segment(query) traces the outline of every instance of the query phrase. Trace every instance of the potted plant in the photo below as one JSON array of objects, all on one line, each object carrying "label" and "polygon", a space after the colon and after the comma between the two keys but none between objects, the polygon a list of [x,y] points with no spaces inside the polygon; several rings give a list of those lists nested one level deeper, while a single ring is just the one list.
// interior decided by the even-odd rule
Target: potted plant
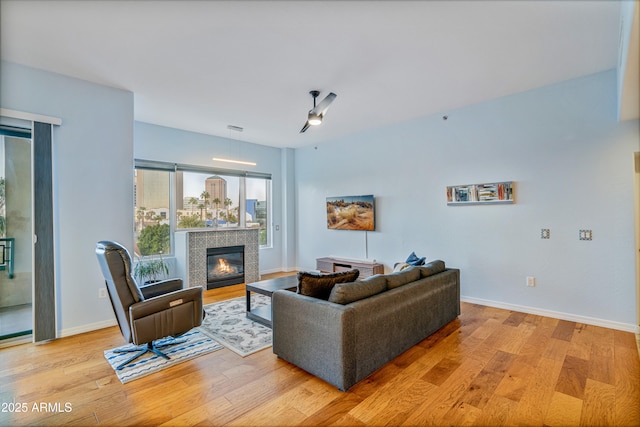
[{"label": "potted plant", "polygon": [[138,259],[134,268],[134,276],[138,281],[139,283],[146,284],[153,283],[165,279],[169,272],[169,269],[167,264],[162,257],[161,253],[158,258]]}]

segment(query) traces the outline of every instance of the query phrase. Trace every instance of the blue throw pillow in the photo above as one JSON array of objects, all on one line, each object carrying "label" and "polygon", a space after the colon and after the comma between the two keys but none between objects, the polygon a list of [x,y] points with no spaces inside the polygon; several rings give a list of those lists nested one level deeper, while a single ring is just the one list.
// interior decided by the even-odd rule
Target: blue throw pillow
[{"label": "blue throw pillow", "polygon": [[426,257],[424,257],[420,258],[416,256],[415,252],[412,252],[407,259],[406,262],[407,263],[414,266],[419,266],[424,265]]}]

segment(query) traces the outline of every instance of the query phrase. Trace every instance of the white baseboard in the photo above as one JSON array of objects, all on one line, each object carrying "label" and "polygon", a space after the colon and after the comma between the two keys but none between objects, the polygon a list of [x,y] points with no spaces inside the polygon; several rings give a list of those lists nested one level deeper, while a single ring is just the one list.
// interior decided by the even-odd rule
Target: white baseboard
[{"label": "white baseboard", "polygon": [[584,316],[531,307],[501,302],[470,297],[461,296],[461,301],[471,303],[525,313],[554,318],[564,320],[571,321],[618,330],[639,334],[640,332],[640,327],[637,325]]},{"label": "white baseboard", "polygon": [[79,334],[94,331],[96,330],[114,326],[117,326],[117,322],[115,318],[113,319],[94,323],[73,328],[64,329],[59,332],[58,338],[60,338]]}]

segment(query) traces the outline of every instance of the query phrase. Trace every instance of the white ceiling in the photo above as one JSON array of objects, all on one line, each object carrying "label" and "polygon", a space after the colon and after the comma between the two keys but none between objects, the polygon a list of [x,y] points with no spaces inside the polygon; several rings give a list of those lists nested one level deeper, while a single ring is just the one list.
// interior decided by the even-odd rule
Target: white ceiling
[{"label": "white ceiling", "polygon": [[[0,50],[2,59],[131,91],[135,94],[135,120],[279,147],[298,147],[376,127],[436,113],[445,114],[455,108],[614,68],[618,59],[620,3],[612,1],[196,1],[1,1]],[[322,125],[299,134],[313,101],[308,92],[313,89],[321,90],[320,100],[331,90],[338,95],[329,109]],[[245,128],[242,133],[227,130],[227,124]]]}]

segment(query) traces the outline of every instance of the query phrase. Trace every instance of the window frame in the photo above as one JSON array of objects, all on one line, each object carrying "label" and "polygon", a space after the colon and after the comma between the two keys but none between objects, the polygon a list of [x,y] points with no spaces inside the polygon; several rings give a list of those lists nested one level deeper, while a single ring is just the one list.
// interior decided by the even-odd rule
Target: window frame
[{"label": "window frame", "polygon": [[[265,180],[265,196],[267,205],[266,210],[266,219],[265,228],[267,231],[267,239],[264,245],[260,244],[260,248],[273,248],[273,223],[272,216],[273,212],[272,193],[272,184],[271,180]],[[245,213],[246,211],[246,202],[247,198],[246,193],[246,178],[245,180],[245,193],[244,197],[245,203]],[[251,179],[258,179],[260,178],[248,177]]]},{"label": "window frame", "polygon": [[[174,237],[173,230],[175,218],[174,191],[175,174],[172,171],[155,169],[139,168],[134,168],[134,184],[133,201],[134,209],[133,213],[134,217],[134,244],[138,244],[140,235],[136,237],[137,224],[139,208],[142,207],[137,205],[137,194],[141,190],[137,188],[137,170],[147,170],[163,172],[168,174],[167,178],[168,190],[168,204],[167,208],[169,211],[168,226],[169,224],[169,251],[154,254],[144,255],[135,253],[133,254],[136,259],[147,259],[155,257],[159,255],[163,255],[174,256]],[[142,231],[145,227],[139,230],[141,234]],[[159,211],[157,216],[160,216]]]},{"label": "window frame", "polygon": [[[266,188],[267,218],[265,226],[267,229],[267,241],[265,245],[259,245],[260,249],[273,248],[273,222],[272,217],[273,213],[272,190],[272,175],[268,173],[241,170],[210,167],[170,162],[157,161],[144,159],[134,159],[134,174],[136,169],[164,171],[170,173],[170,210],[169,214],[170,236],[170,254],[164,254],[170,256],[175,256],[175,231],[192,230],[194,229],[177,229],[177,204],[176,200],[177,194],[177,171],[190,172],[226,176],[233,176],[239,178],[239,220],[237,228],[241,228],[246,227],[245,217],[246,211],[246,178],[263,179],[270,182],[265,184]],[[135,214],[135,202],[134,204],[134,216]],[[149,256],[143,256],[144,259]]]}]

